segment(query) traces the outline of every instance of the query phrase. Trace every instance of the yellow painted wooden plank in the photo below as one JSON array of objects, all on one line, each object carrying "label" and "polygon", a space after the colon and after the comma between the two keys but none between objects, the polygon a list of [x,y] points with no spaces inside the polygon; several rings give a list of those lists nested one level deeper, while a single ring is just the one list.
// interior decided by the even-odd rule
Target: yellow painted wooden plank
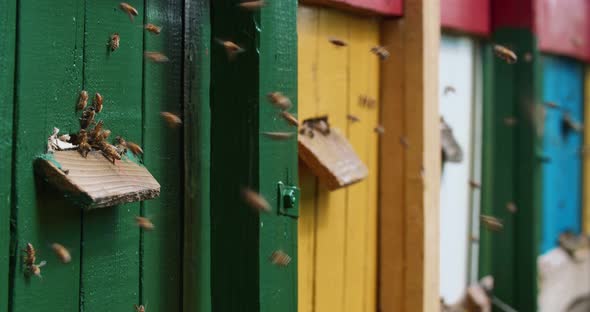
[{"label": "yellow painted wooden plank", "polygon": [[[586,152],[589,146],[590,148],[590,127],[586,126],[584,129],[584,152],[585,150],[583,161],[584,170],[583,185],[583,229],[586,234],[590,234],[590,154]],[[585,74],[585,96],[584,123],[590,123],[590,67],[587,67]]]},{"label": "yellow painted wooden plank", "polygon": [[[300,206],[300,216],[298,224],[298,312],[310,312],[314,310],[313,304],[315,257],[315,226],[316,200],[317,180],[300,161],[299,178],[301,191]],[[319,10],[315,8],[301,6],[298,10],[298,107],[298,116],[300,121],[315,116],[317,109],[317,102],[316,98],[317,90],[316,78],[317,58],[317,37]]]},{"label": "yellow painted wooden plank", "polygon": [[[320,185],[318,192],[318,205],[316,217],[316,268],[315,311],[343,311],[344,285],[345,227],[346,189],[342,189],[331,192]],[[316,79],[319,90],[317,96],[318,114],[329,114],[330,125],[344,131],[346,127],[346,111],[348,96],[346,92],[348,85],[347,63],[349,50],[347,47],[338,47],[329,42],[329,36],[347,41],[346,15],[332,10],[322,9],[319,14],[317,75]]]},{"label": "yellow painted wooden plank", "polygon": [[374,89],[379,84],[377,72],[378,66],[378,58],[370,52],[370,48],[378,44],[378,25],[373,19],[350,16],[348,20],[349,38],[349,66],[348,113],[359,118],[358,122],[348,121],[348,138],[361,159],[367,166],[369,170],[369,176],[364,180],[347,188],[345,256],[345,280],[344,311],[374,311],[376,306],[368,307],[371,303],[370,299],[375,297],[374,275],[375,266],[370,264],[376,263],[375,247],[376,243],[376,202],[371,200],[376,200],[376,153],[371,150],[376,148],[377,142],[377,136],[374,132],[378,117],[378,109],[360,104],[359,97],[364,96],[374,99],[378,90]]}]

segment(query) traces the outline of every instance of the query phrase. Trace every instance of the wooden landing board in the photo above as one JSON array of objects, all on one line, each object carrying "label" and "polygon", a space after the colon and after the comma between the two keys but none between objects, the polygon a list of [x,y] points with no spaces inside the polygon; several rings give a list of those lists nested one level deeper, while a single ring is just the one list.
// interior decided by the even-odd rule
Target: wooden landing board
[{"label": "wooden landing board", "polygon": [[304,134],[300,134],[298,138],[299,152],[299,156],[319,179],[321,183],[325,184],[331,191],[358,182],[367,177],[368,173],[368,169],[362,162],[349,142],[337,129],[331,129],[330,133],[325,135],[313,130],[314,133],[313,137]]},{"label": "wooden landing board", "polygon": [[98,151],[91,151],[85,159],[76,149],[68,151],[59,151],[38,157],[35,162],[37,172],[43,175],[51,185],[71,195],[82,206],[87,209],[101,208],[126,203],[152,199],[160,195],[160,185],[149,172],[146,168],[134,161],[132,155],[124,155],[122,160],[113,164]]}]

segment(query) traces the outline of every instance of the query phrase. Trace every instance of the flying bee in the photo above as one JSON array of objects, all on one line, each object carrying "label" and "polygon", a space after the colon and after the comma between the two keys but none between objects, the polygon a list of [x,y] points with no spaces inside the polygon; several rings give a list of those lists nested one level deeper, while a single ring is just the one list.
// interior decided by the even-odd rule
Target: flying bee
[{"label": "flying bee", "polygon": [[272,92],[267,95],[268,100],[275,106],[283,110],[288,110],[292,105],[292,103],[289,98],[285,96],[280,92]]},{"label": "flying bee", "polygon": [[378,125],[378,126],[374,128],[374,131],[379,134],[381,135],[385,133],[385,129],[382,125]]},{"label": "flying bee", "polygon": [[263,132],[263,134],[275,140],[286,140],[294,136],[295,134],[296,133],[288,132]]},{"label": "flying bee", "polygon": [[169,60],[169,58],[163,54],[159,52],[150,51],[146,51],[145,53],[144,51],[144,56],[148,59],[154,62],[159,63],[168,62]]},{"label": "flying bee", "polygon": [[290,263],[291,259],[291,257],[283,251],[281,250],[277,250],[273,252],[271,256],[271,263],[279,266],[286,266]]},{"label": "flying bee", "polygon": [[509,64],[513,64],[517,62],[517,55],[511,50],[504,46],[500,45],[494,45],[493,49],[495,54],[500,58],[504,60]]},{"label": "flying bee", "polygon": [[389,51],[382,46],[376,46],[372,48],[371,49],[370,51],[377,55],[382,60],[386,60],[390,55]]},{"label": "flying bee", "polygon": [[159,35],[161,31],[161,27],[155,25],[150,23],[147,23],[144,28],[148,31],[157,35]]},{"label": "flying bee", "polygon": [[217,42],[225,48],[227,55],[229,60],[233,60],[236,58],[237,54],[244,52],[245,50],[235,43],[231,41],[225,41],[218,39],[216,39]]},{"label": "flying bee", "polygon": [[168,112],[161,112],[160,114],[164,120],[168,125],[168,127],[173,128],[175,128],[181,125],[182,123],[182,119],[176,115],[172,113]]},{"label": "flying bee", "polygon": [[134,16],[138,16],[138,12],[134,7],[127,3],[123,2],[121,2],[120,5],[121,10],[125,12],[129,17],[132,22],[133,22],[134,18]]},{"label": "flying bee", "polygon": [[242,198],[246,204],[247,204],[258,211],[263,212],[271,212],[271,207],[267,200],[263,196],[252,190],[248,188],[242,188],[241,192]]},{"label": "flying bee", "polygon": [[517,212],[517,208],[516,204],[512,202],[508,202],[506,205],[506,209],[511,213],[515,213]]},{"label": "flying bee", "polygon": [[517,124],[517,119],[514,117],[505,117],[504,120],[505,125],[511,127]]},{"label": "flying bee", "polygon": [[80,125],[81,129],[86,129],[94,121],[95,113],[95,108],[91,106],[91,107],[85,109],[80,119]]},{"label": "flying bee", "polygon": [[244,9],[254,11],[252,10],[257,10],[265,6],[266,5],[265,1],[259,0],[261,1],[249,1],[241,2],[238,6]]},{"label": "flying bee", "polygon": [[91,147],[89,143],[88,142],[88,137],[87,133],[85,129],[81,129],[78,134],[77,138],[78,142],[78,150],[81,155],[85,158],[87,157],[87,154],[91,151]]},{"label": "flying bee", "polygon": [[28,269],[28,274],[34,275],[38,277],[41,277],[41,267],[45,266],[47,262],[46,261],[42,261],[38,264],[33,264],[29,266],[28,265],[27,271]]},{"label": "flying bee", "polygon": [[58,243],[54,243],[51,247],[55,253],[62,263],[69,263],[71,260],[71,256],[69,251],[62,245]]},{"label": "flying bee", "polygon": [[449,93],[456,93],[456,89],[452,86],[446,86],[444,89],[443,94],[446,95]]},{"label": "flying bee", "polygon": [[23,251],[25,254],[24,260],[24,264],[29,267],[33,265],[36,261],[36,251],[34,247],[31,243],[27,243],[25,248]]},{"label": "flying bee", "polygon": [[114,51],[118,49],[120,45],[120,37],[118,33],[115,33],[111,35],[110,38],[108,45],[110,47],[111,51]]},{"label": "flying bee", "polygon": [[469,183],[470,187],[479,189],[480,187],[481,189],[481,184],[478,182],[474,180],[470,180]]},{"label": "flying bee", "polygon": [[116,160],[121,160],[121,155],[118,153],[116,148],[112,145],[103,141],[102,141],[98,147],[102,152],[104,156],[114,164]]},{"label": "flying bee", "polygon": [[550,108],[559,108],[559,105],[557,103],[553,102],[546,102],[545,105]]},{"label": "flying bee", "polygon": [[84,109],[87,105],[88,97],[89,99],[88,92],[84,90],[83,89],[80,93],[77,106],[76,109],[79,110],[84,110]]},{"label": "flying bee", "polygon": [[136,219],[136,224],[141,228],[145,230],[153,230],[155,227],[153,223],[147,218],[139,216],[136,216],[135,221]]},{"label": "flying bee", "polygon": [[327,39],[329,40],[329,42],[338,47],[343,47],[348,45],[346,41],[337,38],[331,37]]},{"label": "flying bee", "polygon": [[481,215],[480,218],[481,221],[489,230],[497,232],[503,229],[503,224],[500,220],[496,218],[491,216]]},{"label": "flying bee", "polygon": [[360,121],[360,118],[356,116],[351,114],[347,114],[347,119],[352,122],[355,123]]},{"label": "flying bee", "polygon": [[283,111],[282,113],[281,111],[281,116],[290,124],[297,127],[299,126],[299,123],[296,117],[289,113],[290,112]]},{"label": "flying bee", "polygon": [[142,149],[139,145],[129,141],[127,141],[126,144],[127,149],[128,149],[135,155],[143,154],[143,150]]}]

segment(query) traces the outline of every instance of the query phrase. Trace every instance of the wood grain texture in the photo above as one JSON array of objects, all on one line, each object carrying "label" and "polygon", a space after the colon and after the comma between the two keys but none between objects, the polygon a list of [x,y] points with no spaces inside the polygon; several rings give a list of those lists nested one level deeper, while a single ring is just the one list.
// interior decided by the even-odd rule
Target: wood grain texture
[{"label": "wood grain texture", "polygon": [[0,97],[0,160],[0,196],[0,236],[0,312],[8,311],[10,259],[10,246],[11,234],[10,223],[12,203],[12,184],[13,178],[12,174],[13,138],[13,124],[15,64],[16,38],[16,0],[0,0],[0,7],[4,8],[0,11],[0,32],[4,38],[0,42],[0,51],[4,51],[0,55]]},{"label": "wood grain texture", "polygon": [[123,156],[122,160],[112,164],[100,151],[91,151],[85,159],[76,149],[68,151],[57,151],[52,154],[39,157],[35,162],[42,176],[54,187],[73,197],[81,197],[79,204],[83,207],[89,209],[102,208],[126,203],[156,198],[160,192],[160,186],[146,168],[139,165],[129,158],[134,156],[128,155]]},{"label": "wood grain texture", "polygon": [[140,302],[147,305],[148,311],[182,311],[182,265],[183,209],[184,183],[183,156],[182,127],[171,128],[161,119],[160,112],[165,111],[182,115],[183,91],[183,41],[184,37],[183,18],[184,2],[179,0],[170,1],[154,0],[146,0],[144,13],[145,23],[151,23],[162,27],[162,32],[158,35],[143,31],[144,51],[158,51],[166,55],[171,61],[165,64],[156,64],[144,59],[143,69],[143,135],[144,163],[162,186],[160,198],[142,203],[142,214],[150,219],[156,226],[156,231],[142,231],[141,294]]},{"label": "wood grain texture", "polygon": [[185,2],[184,67],[184,177],[185,184],[184,199],[184,214],[183,289],[183,311],[211,311],[211,227],[210,204],[211,136],[210,85],[211,39],[210,2],[206,0]]},{"label": "wood grain texture", "polygon": [[[398,57],[391,57],[381,66],[381,84],[389,87],[381,89],[382,108],[381,122],[387,130],[380,142],[380,219],[380,283],[379,308],[383,311],[435,311],[439,305],[438,274],[438,198],[440,174],[440,140],[437,91],[437,80],[429,77],[438,77],[438,47],[440,39],[439,4],[433,1],[406,1],[404,18],[396,21],[386,21],[381,26],[381,43],[397,53]],[[399,143],[402,136],[410,145],[406,148]]]},{"label": "wood grain texture", "polygon": [[[300,120],[327,114],[331,125],[342,130],[343,137],[347,138],[360,159],[368,166],[369,174],[364,180],[339,190],[331,192],[319,183],[304,162],[300,163],[300,183],[302,191],[299,230],[299,311],[374,311],[376,307],[377,241],[377,157],[378,135],[373,130],[378,122],[378,104],[371,107],[362,104],[359,98],[365,95],[378,103],[379,80],[378,76],[379,58],[370,52],[371,47],[378,44],[379,32],[378,22],[373,19],[339,13],[331,9],[299,6],[298,13],[299,53],[299,78]],[[328,41],[328,37],[335,37],[348,43],[347,47],[337,48]],[[349,114],[355,115],[361,121],[351,122],[345,117]]]},{"label": "wood grain texture", "polygon": [[403,13],[403,0],[305,0],[300,2],[305,4],[325,6],[363,14],[376,14],[388,16],[401,16]]},{"label": "wood grain texture", "polygon": [[[113,135],[121,135],[128,141],[142,143],[142,128],[143,26],[144,9],[142,1],[129,1],[139,12],[132,23],[126,14],[120,10],[118,2],[86,2],[85,12],[84,69],[84,89],[91,93],[100,92],[104,98],[104,109],[95,119],[105,120],[105,126],[112,131]],[[106,310],[115,311],[122,311],[133,308],[133,304],[139,304],[140,296],[140,231],[135,222],[134,217],[140,215],[139,202],[120,206],[113,209],[101,209],[84,212],[82,220],[83,224],[82,236],[83,242],[82,249],[81,308],[86,311]],[[106,45],[111,34],[118,32],[121,38],[119,50],[110,52]]]},{"label": "wood grain texture", "polygon": [[309,134],[302,134],[298,135],[299,156],[319,179],[320,183],[324,184],[329,190],[333,190],[347,186],[358,182],[364,179],[368,174],[368,170],[344,135],[336,128],[331,128],[330,134],[325,135],[312,129],[313,137]]},{"label": "wood grain texture", "polygon": [[[80,253],[77,248],[80,244],[80,210],[70,204],[64,197],[49,190],[34,176],[33,165],[34,157],[45,152],[47,138],[51,133],[53,127],[58,125],[63,130],[76,129],[79,125],[73,110],[82,83],[84,20],[83,1],[72,0],[56,3],[52,1],[18,1],[17,48],[15,86],[15,139],[13,143],[14,153],[14,211],[12,223],[14,243],[11,247],[12,261],[10,311],[55,311],[56,306],[65,311],[77,311],[79,306]],[[43,279],[26,277],[22,261],[22,250],[28,241],[36,248],[38,261],[47,260],[48,264],[41,271]],[[50,246],[55,241],[71,249],[73,261],[68,265],[62,265],[54,258]]]},{"label": "wood grain texture", "polygon": [[[585,152],[583,155],[582,161],[583,171],[582,194],[582,226],[583,232],[590,235],[590,154]],[[587,123],[590,121],[590,67],[586,66],[584,76],[584,122]],[[584,151],[586,151],[590,145],[590,127],[584,127],[583,141],[584,139],[583,145]]]}]

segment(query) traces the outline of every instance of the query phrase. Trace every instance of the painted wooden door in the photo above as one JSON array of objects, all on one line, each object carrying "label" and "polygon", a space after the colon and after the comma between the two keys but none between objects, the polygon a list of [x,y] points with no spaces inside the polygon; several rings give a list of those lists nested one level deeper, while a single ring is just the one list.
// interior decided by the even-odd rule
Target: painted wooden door
[{"label": "painted wooden door", "polygon": [[[361,182],[332,192],[323,187],[306,167],[300,164],[301,209],[299,223],[299,274],[299,311],[376,311],[377,200],[377,151],[378,135],[373,130],[378,124],[378,105],[371,107],[363,106],[359,98],[364,95],[378,102],[379,58],[368,51],[379,42],[378,20],[354,16],[329,9],[300,6],[298,12],[299,56],[299,120],[322,115],[328,115],[331,126],[339,129],[347,136],[360,158],[369,167],[369,176]],[[331,36],[348,42],[347,47],[337,47],[328,41]],[[352,122],[346,117],[350,114],[359,118],[360,122]]]},{"label": "painted wooden door", "polygon": [[463,159],[460,163],[448,162],[443,164],[441,177],[440,200],[440,292],[445,301],[450,303],[458,301],[464,293],[468,281],[476,278],[472,266],[477,264],[477,250],[473,251],[473,247],[477,247],[470,238],[472,234],[472,224],[475,219],[476,226],[479,209],[479,195],[478,190],[470,186],[470,181],[479,181],[481,140],[481,94],[478,85],[481,81],[481,63],[476,58],[477,44],[473,39],[466,37],[443,35],[441,40],[439,60],[439,84],[440,114],[452,129],[453,135],[463,152]]},{"label": "painted wooden door", "polygon": [[582,173],[580,151],[583,135],[565,120],[570,119],[572,123],[581,124],[583,120],[583,67],[579,62],[561,57],[549,56],[543,56],[543,99],[545,103],[552,103],[556,105],[548,105],[544,130],[543,153],[547,160],[543,165],[543,204],[541,253],[544,253],[557,246],[559,235],[565,231],[580,232],[581,226],[581,189]]}]

